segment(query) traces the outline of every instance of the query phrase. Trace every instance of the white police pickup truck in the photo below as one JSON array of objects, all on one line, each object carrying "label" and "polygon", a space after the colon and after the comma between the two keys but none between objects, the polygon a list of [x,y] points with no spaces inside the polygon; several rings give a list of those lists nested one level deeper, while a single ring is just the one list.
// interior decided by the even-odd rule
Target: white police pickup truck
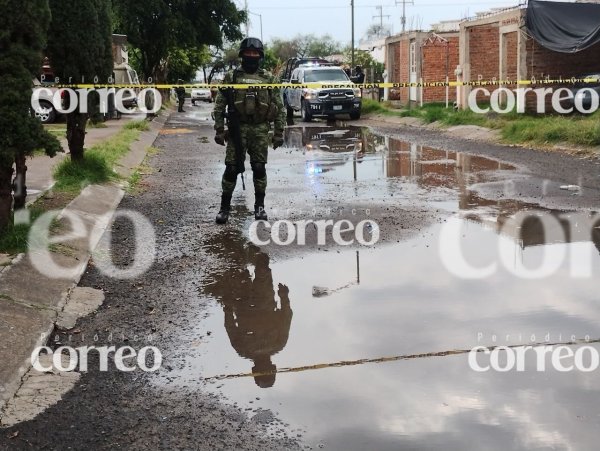
[{"label": "white police pickup truck", "polygon": [[[295,111],[300,111],[303,121],[310,122],[314,116],[333,117],[340,114],[349,114],[351,119],[356,120],[361,117],[362,99],[361,90],[354,87],[352,82],[348,76],[339,66],[324,66],[312,64],[301,65],[293,70],[289,81],[290,87],[283,88],[283,100],[290,118]],[[307,88],[292,85],[305,85],[307,84],[318,85],[313,88]]]}]

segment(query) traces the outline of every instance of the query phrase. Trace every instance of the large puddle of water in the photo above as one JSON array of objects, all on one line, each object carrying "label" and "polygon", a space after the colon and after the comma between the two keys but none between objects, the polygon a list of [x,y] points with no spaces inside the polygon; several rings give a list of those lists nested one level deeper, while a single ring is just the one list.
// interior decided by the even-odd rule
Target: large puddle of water
[{"label": "large puddle of water", "polygon": [[[483,200],[469,190],[469,185],[501,176],[516,169],[489,159],[427,148],[369,135],[366,131],[309,127],[288,129],[287,144],[306,154],[306,180],[398,178],[402,183],[443,189],[447,196],[435,201],[455,214],[404,242],[372,249],[310,254],[276,262],[258,248],[249,244],[242,233],[208,237],[203,249],[227,263],[202,282],[202,295],[214,299],[214,311],[198,325],[199,346],[190,354],[189,365],[177,382],[187,384],[201,376],[209,389],[250,410],[269,409],[300,432],[311,446],[340,450],[365,450],[595,449],[600,418],[598,372],[494,372],[478,373],[469,368],[467,352],[475,346],[515,345],[546,342],[566,343],[589,336],[591,340],[600,339],[600,298],[597,281],[600,274],[600,230],[584,217],[556,211],[544,211],[551,227],[544,233],[539,215],[518,222],[519,211],[533,209],[513,201],[497,202]],[[522,277],[542,265],[547,255],[561,263],[540,280]],[[496,265],[484,279],[464,278],[466,265],[479,269]]]}]

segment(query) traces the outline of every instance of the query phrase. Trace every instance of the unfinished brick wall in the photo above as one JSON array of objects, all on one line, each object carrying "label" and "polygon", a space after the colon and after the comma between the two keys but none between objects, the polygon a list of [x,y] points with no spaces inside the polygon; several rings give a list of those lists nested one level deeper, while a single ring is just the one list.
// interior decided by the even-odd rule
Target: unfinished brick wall
[{"label": "unfinished brick wall", "polygon": [[[551,51],[543,47],[533,39],[528,39],[526,43],[527,54],[526,58],[527,64],[527,79],[534,77],[538,80],[545,78],[556,79],[560,77],[564,79],[594,73],[600,73],[600,44],[598,44],[578,53],[568,54]],[[537,99],[534,93],[528,93],[526,99],[527,111],[536,111]],[[539,84],[527,86],[533,89],[540,88],[551,88],[555,90],[562,87],[572,87],[572,84],[567,83],[563,84]],[[552,110],[551,94],[546,97],[546,111],[551,112]],[[569,102],[563,102],[563,107],[569,107]]]},{"label": "unfinished brick wall", "polygon": [[[424,82],[434,82],[445,81],[447,74],[451,81],[454,79],[454,71],[459,63],[459,37],[447,37],[448,43],[440,40],[426,41],[422,48],[422,77]],[[423,93],[423,100],[425,103],[438,102],[445,102],[446,98],[446,87],[435,87],[433,88],[424,88]],[[453,103],[455,94],[452,87],[450,90],[450,102]]]},{"label": "unfinished brick wall", "polygon": [[[471,81],[475,81],[480,78],[484,80],[500,79],[500,62],[499,47],[500,43],[499,22],[471,27],[467,29],[469,46],[469,59],[471,66],[470,77]],[[477,93],[477,101],[485,101],[485,96],[481,93]]]},{"label": "unfinished brick wall", "polygon": [[499,77],[500,66],[499,53],[499,42],[500,36],[498,22],[484,25],[475,26],[468,29],[469,39],[469,58],[471,66],[471,80],[477,80],[480,75],[485,80]]},{"label": "unfinished brick wall", "polygon": [[600,72],[600,44],[597,44],[583,51],[572,54],[568,54],[551,51],[543,47],[533,39],[528,39],[526,44],[527,50],[527,74],[528,78],[535,76],[538,80],[548,75],[552,78],[557,78],[561,76],[565,78],[591,73]]},{"label": "unfinished brick wall", "polygon": [[[393,66],[390,81],[397,83],[409,83],[409,52],[410,40],[407,38],[392,44],[393,58]],[[408,102],[409,88],[400,88],[390,90],[390,100],[399,100],[404,102]]]}]

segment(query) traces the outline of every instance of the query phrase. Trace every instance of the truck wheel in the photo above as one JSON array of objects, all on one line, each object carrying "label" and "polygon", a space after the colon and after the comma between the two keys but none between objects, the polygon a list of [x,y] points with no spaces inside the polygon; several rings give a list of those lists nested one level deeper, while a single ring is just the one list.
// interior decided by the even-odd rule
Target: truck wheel
[{"label": "truck wheel", "polygon": [[353,120],[357,120],[361,118],[361,111],[357,111],[359,112],[354,112],[350,113],[350,118]]},{"label": "truck wheel", "polygon": [[42,124],[51,124],[55,122],[56,118],[56,112],[53,105],[49,102],[45,101],[39,101],[41,109],[34,112],[35,117],[39,119]]},{"label": "truck wheel", "polygon": [[304,99],[302,99],[301,102],[301,112],[302,120],[305,122],[310,122],[312,121],[312,117],[311,113],[307,110],[306,103]]}]

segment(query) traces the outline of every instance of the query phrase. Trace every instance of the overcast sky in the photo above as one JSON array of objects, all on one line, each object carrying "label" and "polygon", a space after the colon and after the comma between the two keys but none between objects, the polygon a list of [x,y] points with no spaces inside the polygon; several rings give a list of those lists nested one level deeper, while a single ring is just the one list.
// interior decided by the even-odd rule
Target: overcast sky
[{"label": "overcast sky", "polygon": [[[321,35],[329,33],[338,41],[349,44],[351,37],[351,19],[350,0],[247,0],[251,19],[250,34],[260,38],[260,19],[256,14],[262,15],[264,41],[270,41],[273,37],[291,38],[298,34],[312,34]],[[407,27],[412,23],[421,24],[423,29],[428,29],[431,24],[444,20],[457,19],[496,7],[516,6],[521,0],[414,0],[414,5],[407,3]],[[400,32],[402,11],[401,0],[355,0],[355,35],[357,41],[362,37],[369,26],[374,23],[380,23],[378,5],[383,6],[383,16],[384,24],[392,24],[394,33]],[[235,0],[239,7],[244,8],[244,0]],[[396,6],[396,1],[401,4]]]}]

